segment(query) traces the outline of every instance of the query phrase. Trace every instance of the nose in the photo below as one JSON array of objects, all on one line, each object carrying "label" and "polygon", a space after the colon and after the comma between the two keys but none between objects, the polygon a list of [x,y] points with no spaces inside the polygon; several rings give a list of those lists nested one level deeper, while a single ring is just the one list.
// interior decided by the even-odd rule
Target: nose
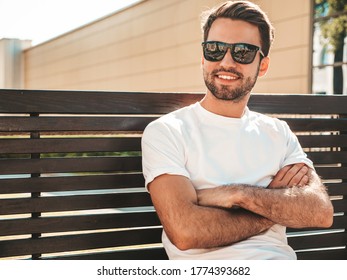
[{"label": "nose", "polygon": [[236,65],[236,63],[232,57],[230,48],[229,47],[225,55],[221,61],[220,60],[220,65],[226,67],[235,67]]}]

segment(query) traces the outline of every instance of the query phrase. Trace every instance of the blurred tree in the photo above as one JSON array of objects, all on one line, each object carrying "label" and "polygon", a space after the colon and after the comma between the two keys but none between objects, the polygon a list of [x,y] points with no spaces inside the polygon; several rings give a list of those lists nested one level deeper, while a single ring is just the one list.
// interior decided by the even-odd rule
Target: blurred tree
[{"label": "blurred tree", "polygon": [[315,0],[315,15],[316,19],[322,18],[319,22],[320,27],[322,36],[325,40],[324,44],[328,44],[332,47],[334,54],[333,88],[333,94],[343,94],[343,71],[342,67],[344,48],[344,41],[347,34],[347,0]]}]

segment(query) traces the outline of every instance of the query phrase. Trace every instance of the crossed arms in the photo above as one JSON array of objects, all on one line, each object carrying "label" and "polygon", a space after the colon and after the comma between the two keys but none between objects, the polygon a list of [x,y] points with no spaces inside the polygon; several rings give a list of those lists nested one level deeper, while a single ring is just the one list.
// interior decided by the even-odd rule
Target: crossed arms
[{"label": "crossed arms", "polygon": [[[183,176],[165,174],[155,178],[148,186],[152,200],[162,224],[168,237],[175,246],[182,250],[197,248],[209,248],[228,245],[243,240],[260,233],[268,229],[275,224],[297,228],[310,227],[330,227],[332,223],[333,208],[325,189],[315,171],[302,164],[295,164],[281,169],[266,189],[248,185],[231,185],[221,186],[211,189],[196,191],[189,179]],[[233,206],[241,207],[234,210]]]}]

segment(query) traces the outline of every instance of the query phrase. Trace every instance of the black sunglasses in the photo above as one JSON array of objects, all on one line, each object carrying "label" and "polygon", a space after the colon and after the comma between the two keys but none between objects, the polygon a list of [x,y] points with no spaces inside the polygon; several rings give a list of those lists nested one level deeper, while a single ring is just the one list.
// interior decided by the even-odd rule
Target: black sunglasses
[{"label": "black sunglasses", "polygon": [[206,60],[214,62],[221,61],[224,57],[228,49],[230,49],[233,60],[238,63],[243,64],[249,64],[253,62],[258,50],[263,58],[265,57],[263,53],[259,47],[251,44],[244,43],[240,43],[230,44],[222,42],[216,41],[207,41],[202,43],[203,49],[203,53]]}]

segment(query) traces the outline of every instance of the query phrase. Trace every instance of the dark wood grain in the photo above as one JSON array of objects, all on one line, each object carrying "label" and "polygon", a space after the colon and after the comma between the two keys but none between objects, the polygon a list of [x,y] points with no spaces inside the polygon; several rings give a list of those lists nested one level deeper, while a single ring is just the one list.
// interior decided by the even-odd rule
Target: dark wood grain
[{"label": "dark wood grain", "polygon": [[141,171],[141,157],[137,156],[127,156],[123,157],[110,157],[68,158],[59,158],[37,159],[6,159],[0,161],[0,174],[19,174],[42,173],[60,173],[83,172],[107,172],[126,171],[128,172]]},{"label": "dark wood grain", "polygon": [[297,256],[298,260],[346,260],[347,258],[347,250],[342,248],[338,248],[334,249],[328,250],[323,250],[319,251],[315,250],[310,252],[301,252],[297,253]]},{"label": "dark wood grain", "polygon": [[332,164],[347,163],[347,151],[332,151],[334,152],[326,151],[323,151],[319,152],[307,152],[307,156],[316,164]]},{"label": "dark wood grain", "polygon": [[336,233],[321,234],[317,235],[317,234],[303,236],[293,237],[288,238],[288,241],[289,245],[293,247],[297,250],[308,249],[312,249],[323,248],[334,247],[345,246],[347,242],[347,235],[343,232],[338,232]]},{"label": "dark wood grain", "polygon": [[134,132],[143,131],[149,122],[153,121],[156,117],[40,117],[36,118],[24,117],[9,117],[0,119],[0,131],[7,132],[53,132],[90,131],[105,131]]},{"label": "dark wood grain", "polygon": [[[121,250],[102,253],[97,252],[93,253],[75,254],[76,255],[54,257],[53,259],[61,260],[168,260],[168,256],[166,254],[165,249],[161,247],[159,248],[146,248]],[[47,259],[51,259],[53,258],[45,258]]]},{"label": "dark wood grain", "polygon": [[[101,113],[110,114],[114,113],[119,114],[141,114],[146,113],[153,114],[163,114],[179,108],[185,105],[194,103],[202,99],[204,95],[203,93],[194,94],[190,93],[161,93],[127,92],[104,92],[82,91],[14,90],[0,90],[0,99],[4,101],[0,105],[0,112],[25,113],[53,113],[82,114],[86,113],[99,114]],[[267,95],[253,94],[248,105],[253,110],[264,113],[279,114],[344,114],[346,109],[346,100],[341,96],[299,95]],[[64,106],[68,99],[70,106]]]},{"label": "dark wood grain", "polygon": [[131,228],[155,226],[160,226],[160,222],[155,212],[151,211],[152,212],[143,212],[127,213],[127,212],[112,214],[94,214],[74,216],[42,217],[35,219],[30,218],[14,220],[0,220],[0,236],[25,234],[44,233],[75,232],[86,230],[107,229],[114,229]]},{"label": "dark wood grain", "polygon": [[324,119],[322,118],[308,119],[286,118],[282,118],[282,120],[286,121],[290,127],[294,132],[322,132],[343,131],[347,126],[347,119]]},{"label": "dark wood grain", "polygon": [[45,197],[29,198],[7,199],[2,199],[0,206],[0,215],[19,214],[33,213],[37,212],[41,213],[46,212],[72,211],[81,210],[102,209],[106,209],[110,208],[113,209],[127,207],[135,207],[152,206],[152,203],[148,193],[144,192],[137,192],[130,195],[126,193],[110,194],[80,195],[65,196]]},{"label": "dark wood grain", "polygon": [[61,137],[54,139],[0,139],[0,153],[23,153],[21,154],[30,153],[70,153],[97,152],[108,152],[141,151],[141,139],[138,137],[128,137],[106,138],[65,138]]},{"label": "dark wood grain", "polygon": [[[145,190],[141,162],[141,134],[148,123],[164,114],[203,99],[204,94],[176,93],[114,92],[33,90],[0,90],[0,181],[0,213],[5,219],[0,219],[0,257],[17,257],[22,256],[44,259],[168,259],[161,245],[161,227],[149,195]],[[287,122],[293,131],[298,134],[298,139],[310,158],[314,162],[317,173],[325,180],[336,213],[331,230],[339,232],[329,232],[325,229],[287,229],[290,244],[298,251],[298,259],[346,259],[347,191],[347,96],[289,95],[271,95],[253,94],[248,107],[261,113],[274,115]],[[315,235],[308,235],[307,231],[316,231]]]},{"label": "dark wood grain", "polygon": [[86,234],[78,234],[65,236],[47,237],[43,237],[39,239],[24,239],[4,241],[0,241],[0,257],[33,254],[39,254],[61,252],[67,252],[81,250],[86,250],[111,247],[133,245],[138,245],[160,243],[160,239],[162,230],[161,228],[153,228],[149,229],[129,230],[122,231]]},{"label": "dark wood grain", "polygon": [[298,137],[299,141],[303,148],[309,147],[310,148],[332,147],[347,147],[347,135],[299,135]]},{"label": "dark wood grain", "polygon": [[48,177],[18,178],[16,179],[2,179],[0,186],[0,193],[5,194],[40,192],[74,191],[87,190],[117,189],[128,188],[135,188],[144,187],[144,179],[141,173],[122,173],[120,174],[113,174],[91,175],[85,176],[81,175],[77,176],[70,176]]},{"label": "dark wood grain", "polygon": [[[53,113],[76,114],[160,114],[167,113],[175,109],[180,108],[185,105],[194,103],[202,99],[203,94],[186,94],[164,93],[117,92],[103,92],[81,91],[55,91],[23,90],[0,90],[0,97],[1,102],[0,107],[0,113],[10,112],[13,113],[37,113],[42,114]],[[68,100],[69,106],[65,106]]]}]

